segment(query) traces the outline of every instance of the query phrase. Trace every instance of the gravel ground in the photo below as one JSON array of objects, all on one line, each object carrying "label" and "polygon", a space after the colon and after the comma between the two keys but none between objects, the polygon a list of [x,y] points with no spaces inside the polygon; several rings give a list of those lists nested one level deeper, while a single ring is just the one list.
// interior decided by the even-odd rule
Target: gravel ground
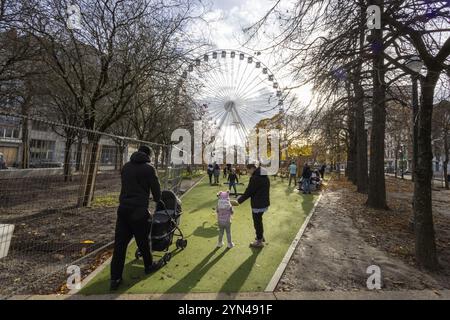
[{"label": "gravel ground", "polygon": [[346,291],[367,290],[366,281],[369,276],[366,272],[368,266],[375,265],[381,267],[382,288],[387,290],[428,289],[450,289],[450,192],[441,189],[433,192],[433,205],[437,247],[441,268],[438,272],[432,273],[420,270],[416,267],[414,257],[414,236],[409,223],[412,212],[411,204],[412,190],[412,182],[391,178],[387,178],[388,202],[391,210],[385,211],[372,210],[364,206],[365,196],[354,192],[354,187],[343,178],[332,182],[324,194],[276,290],[281,291],[329,291],[342,290]]}]

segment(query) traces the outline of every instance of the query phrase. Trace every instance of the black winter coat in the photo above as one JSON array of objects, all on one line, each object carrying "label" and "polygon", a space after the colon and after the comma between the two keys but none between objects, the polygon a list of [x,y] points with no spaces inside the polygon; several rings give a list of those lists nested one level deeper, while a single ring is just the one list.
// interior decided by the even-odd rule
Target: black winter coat
[{"label": "black winter coat", "polygon": [[303,169],[302,176],[302,178],[306,179],[310,179],[312,175],[312,170],[308,167],[305,166]]},{"label": "black winter coat", "polygon": [[149,203],[150,191],[152,194],[154,202],[159,202],[161,198],[161,193],[159,180],[157,176],[155,168],[150,163],[150,159],[148,155],[142,152],[136,152],[132,154],[129,162],[124,165],[121,172],[121,178],[122,184],[120,196],[120,205],[127,207],[148,207]]},{"label": "black winter coat", "polygon": [[251,199],[251,207],[256,209],[260,209],[265,208],[270,206],[270,181],[267,175],[261,175],[261,168],[257,168],[250,178],[249,183],[243,195],[238,198],[237,200],[240,204],[249,198]]}]

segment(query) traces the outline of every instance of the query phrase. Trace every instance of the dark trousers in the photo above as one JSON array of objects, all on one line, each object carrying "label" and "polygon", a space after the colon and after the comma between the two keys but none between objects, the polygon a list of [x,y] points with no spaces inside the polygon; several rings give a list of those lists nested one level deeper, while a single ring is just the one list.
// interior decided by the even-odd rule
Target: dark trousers
[{"label": "dark trousers", "polygon": [[263,223],[263,219],[262,218],[264,213],[256,213],[252,211],[252,214],[254,226],[256,234],[256,239],[259,240],[263,240],[264,236],[263,234],[264,232]]},{"label": "dark trousers", "polygon": [[231,183],[230,181],[229,186],[229,190],[230,192],[232,187],[233,188],[235,196],[236,195],[237,195],[236,183]]},{"label": "dark trousers", "polygon": [[293,180],[294,182],[294,186],[296,183],[296,174],[290,174],[289,177],[289,186],[291,186],[291,181]]},{"label": "dark trousers", "polygon": [[142,208],[119,207],[118,212],[115,233],[115,237],[114,250],[111,265],[111,280],[117,280],[122,278],[122,277],[128,244],[134,236],[137,245],[142,255],[145,268],[150,268],[152,264],[152,257],[149,236],[151,226],[149,213],[147,208],[140,207]]},{"label": "dark trousers", "polygon": [[209,179],[209,183],[212,184],[212,172],[211,174],[209,173],[208,172]]}]

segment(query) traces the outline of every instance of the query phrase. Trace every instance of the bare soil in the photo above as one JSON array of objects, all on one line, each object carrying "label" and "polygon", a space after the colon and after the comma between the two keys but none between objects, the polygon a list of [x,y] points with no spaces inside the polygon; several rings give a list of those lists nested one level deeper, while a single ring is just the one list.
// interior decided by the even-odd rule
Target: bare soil
[{"label": "bare soil", "polygon": [[435,226],[437,250],[440,263],[440,270],[436,272],[421,271],[416,265],[414,254],[414,234],[411,228],[413,183],[391,177],[386,179],[389,210],[373,210],[365,206],[366,196],[355,192],[355,187],[344,178],[340,178],[332,181],[323,196],[278,286],[276,291],[302,291],[367,290],[366,282],[369,275],[365,272],[370,265],[376,265],[381,268],[382,288],[386,290],[431,289],[450,289],[450,191],[442,189],[433,189],[433,213]]}]

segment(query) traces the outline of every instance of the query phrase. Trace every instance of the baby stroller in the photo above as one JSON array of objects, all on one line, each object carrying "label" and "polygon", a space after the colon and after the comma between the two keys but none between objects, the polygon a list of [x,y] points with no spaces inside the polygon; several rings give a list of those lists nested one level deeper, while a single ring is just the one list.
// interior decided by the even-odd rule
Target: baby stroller
[{"label": "baby stroller", "polygon": [[[176,249],[184,249],[187,245],[187,241],[184,237],[179,225],[182,212],[181,207],[181,202],[172,191],[163,190],[161,196],[161,201],[157,204],[155,212],[152,217],[151,224],[151,231],[149,236],[150,246],[152,251],[166,252],[162,258],[165,264],[170,261],[173,253],[168,251],[170,246],[173,242],[173,236],[175,235],[179,237],[176,241]],[[136,259],[138,259],[142,256],[138,248],[135,254]]]}]

